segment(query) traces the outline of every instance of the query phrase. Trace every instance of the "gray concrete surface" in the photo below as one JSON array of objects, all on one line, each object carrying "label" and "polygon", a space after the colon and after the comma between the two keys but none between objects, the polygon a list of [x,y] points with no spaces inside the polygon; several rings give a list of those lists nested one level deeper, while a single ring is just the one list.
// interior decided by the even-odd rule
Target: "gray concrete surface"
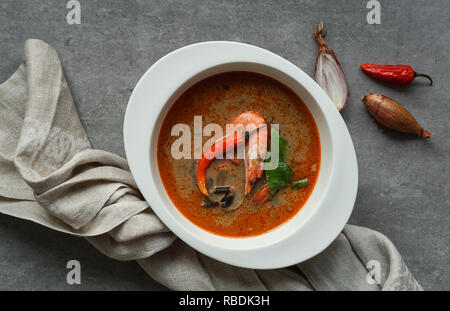
[{"label": "gray concrete surface", "polygon": [[[39,38],[53,45],[59,53],[83,123],[94,146],[123,155],[122,123],[128,99],[138,79],[153,63],[168,52],[191,43],[209,40],[234,40],[257,45],[277,53],[312,75],[317,46],[312,36],[312,27],[323,19],[328,29],[328,41],[340,59],[348,79],[351,95],[343,115],[353,139],[358,158],[360,183],[356,205],[350,222],[378,230],[388,236],[402,253],[407,264],[426,290],[450,290],[449,210],[450,114],[449,75],[450,21],[448,0],[421,1],[417,0],[381,1],[382,16],[381,25],[368,25],[366,21],[366,0],[286,1],[205,1],[201,0],[179,1],[81,1],[82,25],[66,24],[66,1],[58,0],[50,1],[0,0],[0,81],[6,80],[21,62],[24,42],[27,38]],[[28,222],[0,215],[0,289],[164,289],[146,275],[135,262],[117,262],[103,256],[84,240],[58,233]],[[393,133],[380,131],[369,116],[359,98],[366,92],[379,92],[396,99],[405,105],[435,138],[427,141]],[[368,62],[381,63],[406,63],[433,76],[435,83],[431,88],[423,80],[406,87],[394,87],[371,79],[360,71],[359,64]],[[77,258],[82,264],[82,286],[70,286],[65,283],[66,261]]]}]

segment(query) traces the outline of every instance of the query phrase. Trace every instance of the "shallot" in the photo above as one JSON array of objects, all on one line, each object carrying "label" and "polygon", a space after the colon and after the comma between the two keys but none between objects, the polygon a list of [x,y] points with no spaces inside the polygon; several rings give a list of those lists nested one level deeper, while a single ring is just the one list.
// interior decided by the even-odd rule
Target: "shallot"
[{"label": "shallot", "polygon": [[333,50],[328,45],[324,38],[326,33],[322,21],[318,26],[314,28],[314,35],[317,42],[320,46],[315,65],[315,80],[329,96],[339,111],[341,111],[347,104],[348,97],[349,95],[348,88],[345,76],[340,64]]},{"label": "shallot", "polygon": [[396,101],[383,95],[370,93],[365,95],[361,99],[372,116],[382,125],[386,127],[400,132],[414,134],[426,138],[432,138],[431,134],[427,131],[423,129],[410,112]]}]

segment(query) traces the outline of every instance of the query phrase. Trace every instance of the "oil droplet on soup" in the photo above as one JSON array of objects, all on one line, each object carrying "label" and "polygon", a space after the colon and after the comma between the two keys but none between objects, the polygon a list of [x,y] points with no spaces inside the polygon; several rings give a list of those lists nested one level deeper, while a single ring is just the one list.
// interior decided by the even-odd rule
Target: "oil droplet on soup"
[{"label": "oil droplet on soup", "polygon": [[[229,72],[210,77],[192,86],[179,97],[167,113],[159,134],[157,154],[159,171],[165,190],[176,207],[188,220],[205,230],[218,235],[230,237],[245,237],[259,235],[276,228],[289,220],[299,212],[313,191],[319,173],[321,153],[319,133],[315,122],[308,108],[294,92],[280,82],[263,75],[247,72]],[[194,134],[194,116],[202,116],[203,126],[212,123],[221,125],[225,133],[225,125],[231,123],[234,117],[245,111],[259,112],[267,121],[274,117],[274,123],[279,124],[280,134],[288,143],[285,159],[294,172],[292,181],[308,177],[309,183],[307,187],[296,189],[286,188],[280,191],[269,201],[259,205],[252,204],[251,199],[265,183],[265,177],[260,178],[249,195],[244,196],[245,171],[243,159],[237,165],[228,160],[215,160],[207,170],[207,177],[210,183],[219,182],[223,185],[231,186],[235,191],[234,203],[239,205],[236,209],[229,211],[218,206],[207,208],[203,207],[204,198],[197,187],[196,170],[198,160],[192,159],[175,160],[171,154],[172,143],[179,137],[171,135],[172,127],[177,124],[187,124]],[[203,137],[204,144],[211,137]],[[190,146],[194,146],[193,136]]]}]

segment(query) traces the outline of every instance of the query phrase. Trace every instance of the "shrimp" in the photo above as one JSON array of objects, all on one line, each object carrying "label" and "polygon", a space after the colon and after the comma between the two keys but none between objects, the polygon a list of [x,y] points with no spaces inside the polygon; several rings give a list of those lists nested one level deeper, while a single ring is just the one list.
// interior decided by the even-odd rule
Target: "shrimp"
[{"label": "shrimp", "polygon": [[267,150],[268,132],[267,127],[263,127],[258,131],[253,131],[259,127],[266,125],[266,122],[263,116],[253,111],[246,111],[237,116],[231,123],[236,127],[239,126],[243,126],[247,132],[252,132],[248,139],[248,144],[244,158],[245,168],[245,174],[246,178],[245,183],[245,195],[248,195],[251,191],[253,186],[258,179],[262,177]]},{"label": "shrimp", "polygon": [[198,187],[200,191],[203,195],[208,197],[209,195],[206,185],[206,172],[207,168],[211,165],[212,161],[219,155],[224,153],[230,150],[234,150],[238,146],[245,144],[247,135],[239,132],[236,132],[232,134],[222,138],[215,142],[209,151],[203,154],[202,158],[199,162],[197,168],[197,181]]},{"label": "shrimp", "polygon": [[273,120],[268,123],[265,122],[264,118],[255,112],[248,111],[241,114],[234,119],[234,127],[244,127],[239,130],[231,134],[216,141],[209,151],[203,154],[202,158],[199,162],[197,168],[197,184],[200,191],[204,196],[209,197],[208,191],[206,187],[206,171],[216,157],[231,150],[236,150],[237,147],[244,145],[247,141],[249,142],[247,155],[245,155],[246,181],[246,187],[245,194],[250,193],[252,187],[258,178],[262,176],[264,166],[264,162],[267,151],[267,127]]}]

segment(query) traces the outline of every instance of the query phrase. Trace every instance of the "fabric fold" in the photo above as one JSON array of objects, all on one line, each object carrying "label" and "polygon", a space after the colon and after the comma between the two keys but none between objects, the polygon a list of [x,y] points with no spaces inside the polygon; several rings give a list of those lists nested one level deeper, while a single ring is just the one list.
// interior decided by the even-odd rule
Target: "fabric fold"
[{"label": "fabric fold", "polygon": [[[78,115],[56,51],[47,44],[39,40],[26,40],[24,62],[14,74],[0,86],[0,213],[32,221],[62,232],[86,238],[92,245],[107,256],[120,260],[137,260],[141,267],[153,278],[170,289],[183,290],[421,290],[420,286],[409,271],[400,255],[392,243],[379,233],[369,229],[348,225],[331,246],[317,256],[292,268],[273,270],[255,270],[239,268],[224,264],[197,252],[175,237],[158,218],[141,195],[128,168],[126,160],[116,155],[92,148]],[[370,262],[378,262],[381,276],[377,285],[368,278]]]}]

